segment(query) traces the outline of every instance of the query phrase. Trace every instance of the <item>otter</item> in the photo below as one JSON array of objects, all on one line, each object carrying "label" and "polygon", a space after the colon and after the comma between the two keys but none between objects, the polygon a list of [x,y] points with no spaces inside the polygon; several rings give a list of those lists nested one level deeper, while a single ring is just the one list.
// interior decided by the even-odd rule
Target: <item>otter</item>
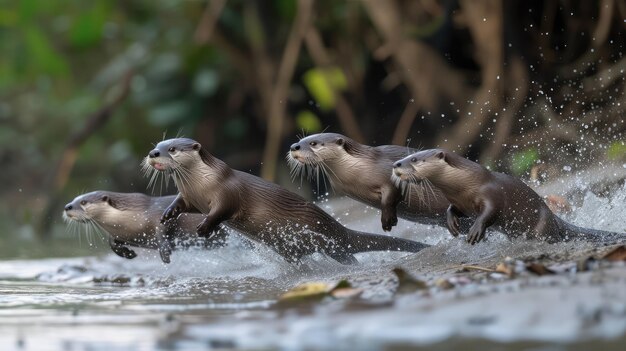
[{"label": "otter", "polygon": [[[121,193],[105,191],[94,191],[77,197],[65,206],[63,214],[64,219],[71,223],[80,223],[93,226],[104,231],[108,234],[108,242],[113,252],[122,258],[134,259],[138,255],[126,245],[159,250],[160,257],[164,263],[170,263],[171,251],[176,244],[175,239],[189,239],[193,245],[197,238],[195,234],[196,224],[203,216],[188,214],[162,224],[160,222],[161,214],[177,196],[152,197],[139,193]],[[206,248],[214,248],[222,245],[228,233],[220,230],[219,234],[208,239],[202,244]]]},{"label": "otter", "polygon": [[324,172],[330,183],[332,189],[373,207],[381,209],[381,222],[383,231],[390,231],[397,223],[398,216],[405,219],[426,224],[445,226],[444,211],[450,204],[438,189],[423,187],[412,187],[409,192],[396,185],[389,175],[389,170],[397,160],[416,150],[394,145],[385,145],[374,147],[361,144],[343,135],[334,133],[321,133],[308,136],[291,145],[287,158],[294,174],[309,171],[309,176],[313,170]]},{"label": "otter", "polygon": [[429,245],[403,239],[354,231],[343,226],[327,213],[312,203],[278,185],[247,173],[232,169],[224,162],[213,156],[196,141],[186,138],[176,138],[159,142],[145,159],[145,164],[153,167],[155,171],[167,172],[173,179],[179,193],[177,197],[163,213],[162,221],[166,221],[186,212],[207,214],[206,218],[198,225],[198,236],[206,236],[215,230],[220,223],[235,229],[249,238],[268,246],[291,263],[299,263],[303,256],[318,252],[322,253],[343,264],[357,263],[354,253],[369,251],[399,251],[418,252]]},{"label": "otter", "polygon": [[413,182],[428,182],[441,190],[451,204],[446,211],[447,226],[451,234],[456,237],[460,234],[459,217],[471,217],[476,219],[468,232],[467,241],[472,245],[482,240],[488,227],[493,226],[511,237],[515,237],[523,235],[530,239],[538,239],[553,243],[560,241],[581,240],[624,239],[624,234],[577,227],[561,219],[553,213],[539,195],[519,179],[502,173],[492,172],[475,162],[441,149],[429,149],[412,154],[394,163],[392,177],[402,181]]}]

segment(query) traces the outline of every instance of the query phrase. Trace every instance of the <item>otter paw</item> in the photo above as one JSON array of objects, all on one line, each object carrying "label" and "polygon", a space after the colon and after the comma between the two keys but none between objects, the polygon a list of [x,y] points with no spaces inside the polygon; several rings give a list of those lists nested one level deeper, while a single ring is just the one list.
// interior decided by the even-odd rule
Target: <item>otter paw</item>
[{"label": "otter paw", "polygon": [[468,232],[467,242],[473,245],[481,241],[485,236],[485,228],[481,226],[479,226],[473,225],[470,229],[469,234]]},{"label": "otter paw", "polygon": [[182,211],[180,207],[175,205],[172,205],[165,210],[162,216],[160,221],[162,224],[171,219],[178,217]]},{"label": "otter paw", "polygon": [[171,250],[170,248],[164,249],[166,248],[161,248],[159,251],[160,256],[163,262],[167,264],[171,263],[170,262]]},{"label": "otter paw", "polygon": [[128,259],[133,259],[137,257],[137,254],[132,250],[126,247],[117,247],[113,249],[113,252],[117,254],[119,256]]},{"label": "otter paw", "polygon": [[454,237],[458,237],[460,233],[460,222],[458,217],[456,216],[448,216],[447,219],[447,227],[449,231]]},{"label": "otter paw", "polygon": [[381,218],[382,226],[383,230],[386,231],[391,231],[392,227],[398,224],[398,220],[397,216],[393,215],[394,216],[387,216],[383,215]]},{"label": "otter paw", "polygon": [[204,221],[200,223],[197,227],[197,232],[198,236],[206,238],[210,238],[215,229],[215,227],[207,220],[209,219],[205,219]]}]

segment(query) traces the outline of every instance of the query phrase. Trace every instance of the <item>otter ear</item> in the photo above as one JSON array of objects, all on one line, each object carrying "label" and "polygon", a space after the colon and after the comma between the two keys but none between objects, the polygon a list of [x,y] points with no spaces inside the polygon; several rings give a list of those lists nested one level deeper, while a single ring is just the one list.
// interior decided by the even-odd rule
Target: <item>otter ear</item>
[{"label": "otter ear", "polygon": [[109,197],[107,195],[103,195],[105,196],[102,196],[101,200],[104,202],[108,202],[109,201]]},{"label": "otter ear", "polygon": [[446,153],[443,151],[438,151],[435,155],[436,158],[442,160],[444,160],[445,162],[446,157]]},{"label": "otter ear", "polygon": [[192,145],[192,149],[197,151],[201,149],[201,144],[199,143],[195,143]]},{"label": "otter ear", "polygon": [[340,146],[343,146],[344,144],[344,140],[343,138],[339,138],[336,140],[336,144]]}]

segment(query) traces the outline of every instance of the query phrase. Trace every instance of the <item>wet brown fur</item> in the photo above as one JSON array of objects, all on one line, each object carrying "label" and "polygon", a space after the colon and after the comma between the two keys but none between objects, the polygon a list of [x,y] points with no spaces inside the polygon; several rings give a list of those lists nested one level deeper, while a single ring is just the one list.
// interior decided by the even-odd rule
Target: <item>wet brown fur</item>
[{"label": "wet brown fur", "polygon": [[592,240],[600,240],[624,238],[623,234],[577,227],[562,220],[551,211],[539,195],[519,179],[502,173],[492,172],[480,165],[455,154],[439,149],[419,151],[394,163],[394,175],[405,180],[429,181],[442,191],[451,204],[446,213],[448,230],[456,237],[459,233],[459,217],[470,217],[476,219],[468,233],[468,242],[474,244],[483,239],[487,228],[492,226],[513,237],[523,235],[529,238],[553,242],[579,239]]},{"label": "wet brown fur", "polygon": [[304,137],[298,142],[292,145],[288,158],[297,162],[290,161],[290,165],[295,169],[300,164],[312,165],[324,170],[334,190],[371,206],[382,210],[381,221],[383,230],[388,231],[397,224],[397,217],[426,224],[445,225],[444,213],[449,204],[444,195],[437,189],[429,189],[418,187],[403,190],[396,186],[392,180],[389,172],[394,162],[417,150],[395,145],[369,146],[361,144],[343,135],[335,133],[322,133]]},{"label": "wet brown fur", "polygon": [[423,244],[403,239],[358,232],[345,228],[320,208],[291,192],[277,185],[250,174],[232,169],[222,161],[212,156],[197,143],[190,139],[178,138],[161,142],[150,154],[148,161],[153,165],[158,164],[165,165],[173,177],[180,194],[164,214],[163,219],[172,218],[183,212],[200,212],[208,215],[198,228],[199,235],[209,235],[221,222],[235,229],[254,240],[264,243],[291,262],[299,261],[301,257],[316,252],[322,252],[342,263],[352,263],[357,262],[352,254],[365,251],[403,251],[416,252],[427,246]]},{"label": "wet brown fur", "polygon": [[[162,213],[177,196],[153,197],[139,193],[123,193],[104,191],[96,191],[77,196],[72,202],[68,203],[73,208],[64,212],[64,217],[81,222],[91,221],[108,234],[110,248],[117,254],[122,257],[131,259],[137,256],[134,251],[125,246],[131,246],[159,250],[162,260],[169,264],[171,251],[175,245],[175,239],[188,239],[195,240],[196,224],[204,218],[200,215],[186,214],[163,224],[160,223]],[[204,247],[218,247],[228,234],[220,231],[219,236],[212,237],[210,242],[203,243]],[[89,208],[89,206],[97,206],[97,208]],[[85,205],[80,204],[84,201]]]}]

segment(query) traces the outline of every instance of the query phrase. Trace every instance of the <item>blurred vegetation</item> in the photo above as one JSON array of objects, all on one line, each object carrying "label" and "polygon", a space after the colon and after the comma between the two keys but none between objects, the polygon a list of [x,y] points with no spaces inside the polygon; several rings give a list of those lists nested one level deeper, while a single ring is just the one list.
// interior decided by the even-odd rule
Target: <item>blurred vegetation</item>
[{"label": "blurred vegetation", "polygon": [[139,172],[139,161],[156,141],[181,134],[195,138],[234,167],[289,185],[282,156],[298,134],[319,132],[324,129],[342,133],[367,144],[408,144],[415,147],[444,146],[495,168],[524,176],[535,163],[567,164],[575,170],[594,160],[625,161],[624,111],[625,99],[626,4],[617,0],[586,1],[408,0],[315,1],[173,0],[19,0],[0,0],[0,159],[6,166],[0,174],[0,237],[20,233],[31,237],[36,223],[60,222],[62,205],[80,192],[98,189],[121,191],[145,191],[146,181]]}]

